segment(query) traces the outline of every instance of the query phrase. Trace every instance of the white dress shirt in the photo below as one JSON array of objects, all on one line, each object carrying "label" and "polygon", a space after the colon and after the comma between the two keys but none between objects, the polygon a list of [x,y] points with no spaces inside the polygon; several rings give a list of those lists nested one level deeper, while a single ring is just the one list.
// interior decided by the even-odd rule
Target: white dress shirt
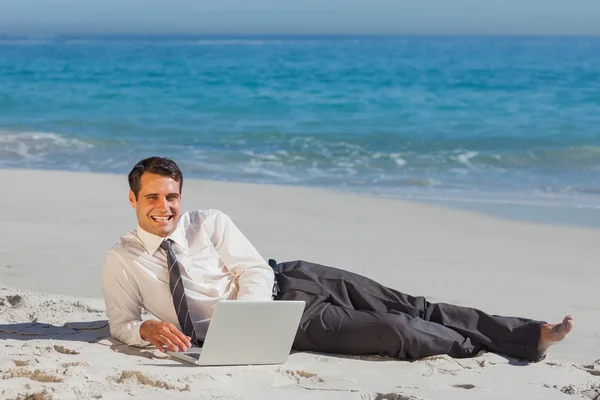
[{"label": "white dress shirt", "polygon": [[[195,324],[210,319],[217,302],[224,299],[241,299],[271,300],[274,280],[274,272],[257,251],[225,213],[212,209],[191,211],[181,214],[176,230],[168,237],[173,240],[173,249],[179,262],[190,315]],[[111,335],[124,343],[140,347],[151,344],[141,339],[139,330],[142,323],[141,312],[143,308],[160,320],[170,322],[180,329],[170,290],[166,252],[159,247],[164,238],[146,232],[138,226],[136,231],[129,232],[107,253],[102,270],[102,281]]]}]

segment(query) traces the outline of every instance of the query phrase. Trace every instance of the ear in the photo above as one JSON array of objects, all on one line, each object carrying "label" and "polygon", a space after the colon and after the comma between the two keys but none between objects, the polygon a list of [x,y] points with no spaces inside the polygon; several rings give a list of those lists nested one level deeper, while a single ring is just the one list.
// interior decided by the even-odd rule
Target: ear
[{"label": "ear", "polygon": [[134,192],[131,189],[129,192],[129,201],[132,208],[136,208],[137,200],[136,200]]}]

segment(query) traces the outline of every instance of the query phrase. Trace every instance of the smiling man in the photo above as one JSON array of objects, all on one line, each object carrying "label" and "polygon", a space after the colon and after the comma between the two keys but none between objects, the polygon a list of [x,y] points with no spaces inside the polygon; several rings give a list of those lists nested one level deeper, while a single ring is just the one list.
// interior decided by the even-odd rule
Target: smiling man
[{"label": "smiling man", "polygon": [[[303,261],[296,261],[268,264],[226,214],[216,210],[197,210],[181,213],[183,175],[174,161],[153,156],[137,163],[129,174],[129,200],[137,215],[138,228],[124,235],[106,255],[102,273],[102,280],[111,334],[118,340],[134,346],[154,345],[161,351],[187,350],[192,343],[200,345],[217,302],[224,299],[303,300],[307,304],[293,346],[299,350],[349,354],[380,354],[406,359],[416,359],[437,354],[447,354],[454,357],[471,357],[483,349],[533,361],[541,359],[550,345],[563,339],[573,328],[573,319],[567,315],[559,325],[524,318],[489,315],[479,310],[445,303],[431,303],[422,297],[415,297],[384,286],[370,279],[344,270]],[[158,318],[141,321],[142,307]]]},{"label": "smiling man", "polygon": [[[183,177],[175,162],[163,158],[153,157],[141,161],[133,168],[128,177],[130,186],[129,201],[136,212],[138,227],[124,236],[106,256],[102,274],[102,281],[112,337],[131,345],[142,346],[152,344],[162,351],[166,348],[175,351],[189,348],[192,341],[199,342],[203,336],[194,329],[202,321],[209,321],[217,301],[225,299],[271,299],[274,279],[273,271],[226,214],[215,210],[197,210],[181,214],[181,192],[183,185]],[[142,307],[159,319],[141,322]],[[169,261],[169,253],[177,259]],[[188,331],[187,336],[181,330]]]}]

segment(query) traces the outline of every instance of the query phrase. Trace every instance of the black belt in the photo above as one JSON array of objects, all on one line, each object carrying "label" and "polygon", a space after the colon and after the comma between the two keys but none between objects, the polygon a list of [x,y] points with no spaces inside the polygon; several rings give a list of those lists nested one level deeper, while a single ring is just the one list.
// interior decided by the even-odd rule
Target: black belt
[{"label": "black belt", "polygon": [[275,259],[269,259],[268,261],[269,267],[270,265],[274,272],[274,283],[272,293],[273,298],[275,299],[277,298],[279,293],[280,293],[280,288],[278,282],[278,276],[280,272],[279,268]]}]

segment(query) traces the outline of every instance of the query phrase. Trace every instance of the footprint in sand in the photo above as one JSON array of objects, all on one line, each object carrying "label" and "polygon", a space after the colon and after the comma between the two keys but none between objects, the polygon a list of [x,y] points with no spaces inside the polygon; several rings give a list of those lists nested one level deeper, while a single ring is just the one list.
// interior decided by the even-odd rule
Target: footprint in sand
[{"label": "footprint in sand", "polygon": [[562,387],[562,388],[557,385],[552,386],[548,385],[544,385],[545,387],[559,390],[563,393],[570,395],[579,395],[585,398],[595,400],[600,400],[600,384],[581,384],[577,385],[571,384]]},{"label": "footprint in sand", "polygon": [[78,355],[79,353],[79,352],[69,349],[63,346],[58,345],[54,345],[54,350],[60,353],[70,355]]},{"label": "footprint in sand", "polygon": [[378,392],[370,394],[362,394],[361,397],[362,400],[425,400],[425,399],[411,395],[408,395],[396,393],[383,393]]},{"label": "footprint in sand", "polygon": [[306,382],[315,383],[321,383],[325,381],[314,373],[308,371],[302,370],[285,370],[284,373],[289,376],[296,380],[297,383],[308,383]]},{"label": "footprint in sand", "polygon": [[594,376],[600,376],[600,359],[594,362],[594,364],[587,365],[583,365],[581,368],[590,374]]},{"label": "footprint in sand", "polygon": [[467,389],[472,389],[476,387],[475,385],[471,384],[454,384],[456,385],[451,385],[455,388]]},{"label": "footprint in sand", "polygon": [[588,373],[594,376],[600,376],[600,369],[585,369]]},{"label": "footprint in sand", "polygon": [[167,390],[184,391],[192,391],[189,383],[182,387],[173,385],[161,380],[151,378],[139,371],[126,370],[121,372],[121,375],[117,377],[108,377],[105,379],[114,381],[120,384],[123,384],[127,382],[131,382],[136,383],[139,385],[144,385]]},{"label": "footprint in sand", "polygon": [[424,358],[416,362],[424,364],[429,370],[421,375],[428,377],[433,375],[437,373],[448,375],[456,375],[460,369],[465,369],[466,367],[462,365],[457,361],[447,356],[433,356]]},{"label": "footprint in sand", "polygon": [[14,307],[20,304],[23,298],[19,295],[9,295],[4,298],[0,298],[0,306],[4,306],[7,302],[11,307]]},{"label": "footprint in sand", "polygon": [[272,386],[275,387],[289,387],[290,385],[296,385],[299,387],[310,390],[340,392],[360,392],[360,388],[356,386],[356,382],[338,377],[333,377],[326,379],[323,378],[317,374],[303,369],[278,369],[277,371],[279,376],[284,379],[276,379]]},{"label": "footprint in sand", "polygon": [[5,370],[3,375],[0,375],[0,379],[27,378],[31,380],[44,383],[50,383],[48,382],[57,383],[63,382],[63,379],[53,373],[45,372],[41,370],[37,369],[34,371],[29,370],[25,368],[17,368],[15,369],[8,369],[6,372]]}]

